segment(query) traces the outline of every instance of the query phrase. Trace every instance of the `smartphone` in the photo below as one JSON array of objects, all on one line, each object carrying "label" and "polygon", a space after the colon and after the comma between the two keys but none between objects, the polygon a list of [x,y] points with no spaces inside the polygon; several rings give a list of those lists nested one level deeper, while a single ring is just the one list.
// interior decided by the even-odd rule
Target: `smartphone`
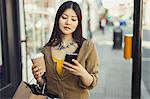
[{"label": "smartphone", "polygon": [[67,62],[75,65],[75,63],[71,60],[73,59],[77,60],[78,53],[77,55],[77,53],[67,53],[65,57],[65,61]]}]

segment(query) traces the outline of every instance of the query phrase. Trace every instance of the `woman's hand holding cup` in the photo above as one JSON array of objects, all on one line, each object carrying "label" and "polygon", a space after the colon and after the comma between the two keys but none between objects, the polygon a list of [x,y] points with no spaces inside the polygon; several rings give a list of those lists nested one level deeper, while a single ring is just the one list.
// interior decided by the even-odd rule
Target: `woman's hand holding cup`
[{"label": "woman's hand holding cup", "polygon": [[46,70],[45,68],[45,64],[44,57],[42,53],[41,53],[39,54],[38,54],[31,56],[32,64],[33,62],[32,68],[32,72],[34,76],[34,77],[39,83],[42,79],[42,76]]},{"label": "woman's hand holding cup", "polygon": [[42,69],[42,66],[39,65],[35,63],[35,64],[32,65],[32,72],[34,76],[34,77],[39,83],[42,79],[42,75],[43,75],[45,71],[43,67]]}]

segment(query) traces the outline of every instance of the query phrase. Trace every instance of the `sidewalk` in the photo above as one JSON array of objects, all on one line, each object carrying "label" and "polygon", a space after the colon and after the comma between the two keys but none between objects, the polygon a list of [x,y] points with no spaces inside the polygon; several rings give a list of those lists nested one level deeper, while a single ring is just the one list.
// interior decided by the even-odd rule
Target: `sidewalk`
[{"label": "sidewalk", "polygon": [[91,94],[90,99],[131,99],[131,86],[132,68],[132,61],[130,60],[125,60],[123,57],[123,49],[119,50],[116,50],[112,49],[112,32],[111,30],[104,35],[103,35],[99,32],[95,34],[96,38],[93,39],[96,45],[100,58],[101,65],[99,71],[99,79],[98,84],[96,88],[90,91]]},{"label": "sidewalk", "polygon": [[[131,99],[131,92],[132,74],[132,60],[125,60],[123,57],[123,49],[117,50],[112,49],[113,43],[113,33],[112,28],[107,28],[107,30],[105,34],[104,35],[98,31],[93,35],[93,39],[92,39],[96,45],[98,51],[99,57],[100,55],[100,60],[99,77],[98,84],[96,88],[90,91],[90,99]],[[148,73],[149,69],[148,63],[145,63],[146,62],[142,60],[142,70],[143,74],[141,82],[141,99],[149,99],[150,96],[148,92],[148,89],[150,89],[148,82],[150,81],[149,79],[150,75],[149,77],[150,72]],[[143,50],[146,54],[145,56],[144,52],[142,58],[145,59],[146,55],[150,55],[149,53]],[[125,32],[129,32],[133,30],[127,28]],[[146,81],[144,83],[144,77]],[[143,72],[144,70],[148,72]],[[145,40],[144,38],[143,40]],[[147,60],[145,61],[147,62]],[[149,63],[149,60],[148,61]],[[148,67],[145,67],[146,66]]]}]

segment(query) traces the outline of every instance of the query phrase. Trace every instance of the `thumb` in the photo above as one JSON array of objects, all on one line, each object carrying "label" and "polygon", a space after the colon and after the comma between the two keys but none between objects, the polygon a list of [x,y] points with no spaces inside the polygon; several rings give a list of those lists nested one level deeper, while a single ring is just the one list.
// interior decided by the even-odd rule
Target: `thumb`
[{"label": "thumb", "polygon": [[80,65],[80,64],[77,60],[73,59],[72,60],[76,65]]}]

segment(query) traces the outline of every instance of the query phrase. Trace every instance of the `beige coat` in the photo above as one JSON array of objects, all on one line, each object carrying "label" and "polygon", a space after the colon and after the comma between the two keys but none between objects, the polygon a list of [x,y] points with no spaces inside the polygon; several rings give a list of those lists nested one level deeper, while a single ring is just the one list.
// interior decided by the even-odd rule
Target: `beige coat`
[{"label": "beige coat", "polygon": [[50,92],[57,93],[61,98],[62,99],[88,99],[89,97],[88,89],[91,89],[96,86],[98,78],[99,60],[98,56],[94,43],[88,40],[85,40],[79,52],[77,60],[81,63],[84,68],[91,74],[94,79],[94,80],[91,86],[87,86],[83,85],[82,80],[81,82],[80,77],[74,75],[69,73],[67,70],[64,70],[64,71],[61,77],[59,77],[56,71],[56,65],[53,61],[51,55],[52,55],[51,53],[50,46],[47,46],[42,49],[43,54],[44,52],[46,67],[46,71],[45,76],[47,80],[47,87]]}]

